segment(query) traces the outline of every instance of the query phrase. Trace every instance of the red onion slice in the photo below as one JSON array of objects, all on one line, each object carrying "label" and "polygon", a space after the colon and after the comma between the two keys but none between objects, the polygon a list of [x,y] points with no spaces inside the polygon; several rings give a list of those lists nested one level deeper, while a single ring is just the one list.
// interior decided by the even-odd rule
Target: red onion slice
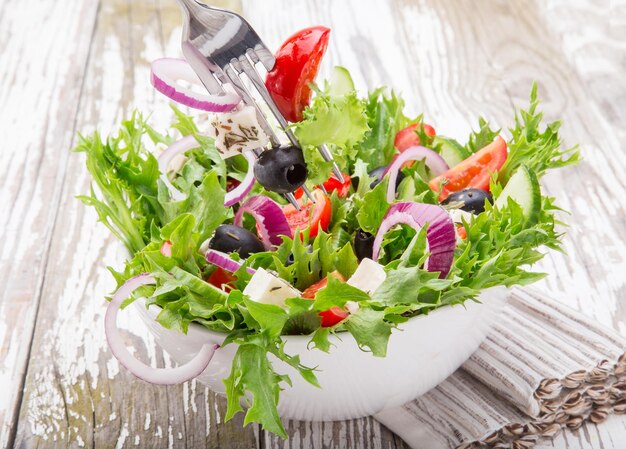
[{"label": "red onion slice", "polygon": [[185,153],[187,151],[199,147],[200,145],[193,135],[189,135],[170,145],[158,158],[158,167],[161,174],[160,178],[169,190],[171,198],[175,201],[181,201],[186,199],[186,195],[175,187],[170,181],[167,175],[168,168],[174,158]]},{"label": "red onion slice", "polygon": [[[243,264],[230,258],[227,254],[217,250],[209,249],[205,254],[205,258],[207,262],[216,266],[226,271],[233,273],[237,271]],[[249,274],[253,274],[257,271],[251,267],[247,267],[246,270]]]},{"label": "red onion slice", "polygon": [[395,158],[385,171],[384,175],[389,174],[389,181],[387,193],[387,200],[390,204],[395,198],[395,187],[398,174],[404,164],[409,161],[424,160],[426,165],[431,171],[435,177],[450,169],[445,161],[439,154],[432,150],[422,146],[414,146],[405,150]]},{"label": "red onion slice", "polygon": [[214,112],[227,112],[232,110],[240,103],[241,99],[235,92],[228,92],[218,95],[200,94],[177,83],[178,80],[183,80],[193,84],[201,85],[200,81],[192,68],[184,59],[168,58],[162,58],[156,60],[151,63],[151,82],[155,89],[172,100],[187,106],[205,111]]},{"label": "red onion slice", "polygon": [[456,236],[454,223],[448,213],[441,206],[410,202],[399,202],[391,205],[376,235],[373,245],[373,260],[377,261],[380,254],[381,247],[384,236],[390,229],[399,224],[406,224],[418,231],[428,223],[427,236],[427,249],[430,253],[424,268],[432,272],[441,272],[440,277],[444,278],[448,273],[452,265],[456,243]]},{"label": "red onion slice", "polygon": [[164,385],[171,385],[183,383],[198,376],[206,369],[219,345],[204,344],[195,358],[184,364],[175,368],[153,368],[136,359],[127,349],[117,327],[116,320],[118,311],[123,301],[135,290],[141,286],[155,283],[154,277],[147,272],[129,279],[117,290],[107,308],[105,316],[105,333],[108,344],[113,354],[119,362],[124,367],[137,377],[150,383]]},{"label": "red onion slice", "polygon": [[[185,152],[200,146],[200,145],[193,135],[189,135],[175,142],[166,149],[158,158],[158,166],[161,174],[160,178],[169,190],[171,198],[175,201],[181,201],[186,199],[186,195],[175,187],[168,178],[167,173],[168,168],[174,158],[185,153]],[[243,153],[244,157],[248,160],[248,170],[242,182],[234,189],[226,193],[224,200],[224,205],[229,207],[238,202],[249,193],[255,183],[254,170],[255,157],[253,153],[248,151]]]},{"label": "red onion slice", "polygon": [[228,207],[242,200],[250,191],[253,187],[255,182],[254,171],[254,166],[256,159],[252,151],[245,151],[243,154],[248,161],[248,169],[244,178],[238,186],[226,193],[224,203],[224,205]]},{"label": "red onion slice", "polygon": [[278,204],[268,197],[259,195],[250,197],[242,204],[234,218],[234,224],[241,227],[243,223],[243,214],[248,213],[252,215],[256,221],[257,225],[257,231],[261,240],[269,251],[273,245],[279,245],[283,242],[281,236],[293,237],[291,229],[282,209]]}]

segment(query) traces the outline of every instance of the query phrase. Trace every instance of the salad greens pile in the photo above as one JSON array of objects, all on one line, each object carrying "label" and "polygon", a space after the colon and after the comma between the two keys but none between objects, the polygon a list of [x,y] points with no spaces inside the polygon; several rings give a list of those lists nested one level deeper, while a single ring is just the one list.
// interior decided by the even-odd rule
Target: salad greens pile
[{"label": "salad greens pile", "polygon": [[[537,213],[530,222],[515,200],[496,201],[508,181],[521,166],[528,167],[540,178],[546,171],[578,162],[577,148],[562,149],[558,121],[543,126],[535,85],[532,89],[529,109],[515,112],[515,126],[510,129],[509,156],[500,173],[492,175],[491,188],[496,204],[485,203],[486,210],[462,222],[467,238],[458,241],[451,270],[444,279],[422,267],[428,255],[425,229],[395,228],[385,235],[379,260],[388,274],[383,284],[371,295],[330,275],[326,286],[313,299],[290,298],[284,307],[256,302],[242,293],[251,277],[246,268],[266,268],[301,291],[335,271],[346,279],[354,273],[359,263],[351,242],[359,229],[375,234],[390,206],[386,200],[387,178],[372,188],[371,168],[389,164],[396,153],[394,136],[409,125],[422,122],[422,117],[406,117],[403,99],[382,87],[361,98],[354,90],[337,94],[327,82],[293,129],[304,148],[311,184],[324,183],[331,169],[314,148],[327,143],[340,167],[357,180],[346,198],[331,193],[332,216],[328,229],[311,238],[305,231],[302,238],[285,238],[275,251],[256,253],[244,260],[231,289],[220,289],[206,281],[216,268],[206,261],[201,246],[221,224],[231,222],[235,208],[223,206],[228,178],[242,180],[248,163],[241,155],[223,161],[210,138],[200,134],[198,121],[176,109],[172,130],[154,130],[139,112],[123,122],[117,135],[104,138],[100,135],[81,136],[76,151],[83,153],[94,183],[90,193],[79,198],[97,212],[100,221],[125,245],[131,255],[122,270],[108,267],[119,285],[141,273],[152,273],[157,285],[140,287],[131,299],[145,296],[148,305],[159,305],[158,322],[166,328],[186,332],[191,322],[225,334],[225,343],[238,345],[230,375],[224,381],[228,398],[227,420],[243,410],[241,400],[247,405],[245,423],[256,422],[271,432],[287,437],[277,411],[280,390],[290,384],[289,377],[277,374],[268,360],[269,353],[292,366],[311,384],[318,385],[313,367],[302,366],[298,355],[285,353],[283,334],[310,334],[312,350],[331,351],[330,334],[349,331],[362,349],[383,358],[393,329],[414,316],[440,307],[476,299],[482,289],[498,285],[530,284],[545,276],[528,268],[543,257],[540,247],[560,250],[556,213],[559,209],[552,198],[541,196]],[[187,197],[181,201],[173,201],[161,180],[154,148],[172,143],[174,134],[194,135],[201,146],[189,152],[182,168],[172,181]],[[438,196],[428,185],[428,169],[422,161],[403,169],[404,179],[398,187],[398,200],[438,204]],[[461,147],[470,155],[492,142],[500,132],[480,118],[477,129]],[[318,312],[335,307],[344,308],[350,300],[360,305],[348,318],[332,327],[321,327]],[[417,127],[422,145],[439,152],[442,142]],[[251,194],[263,194],[282,204],[284,199],[256,184]],[[160,252],[164,242],[171,242],[171,256]],[[254,231],[254,222],[243,224]]]}]

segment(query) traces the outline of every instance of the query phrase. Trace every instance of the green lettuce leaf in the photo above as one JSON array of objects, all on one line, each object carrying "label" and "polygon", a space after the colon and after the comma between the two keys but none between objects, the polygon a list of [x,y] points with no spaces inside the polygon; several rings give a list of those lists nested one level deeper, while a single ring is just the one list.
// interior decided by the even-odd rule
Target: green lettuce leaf
[{"label": "green lettuce leaf", "polygon": [[392,325],[385,320],[385,312],[374,310],[368,307],[360,307],[356,312],[350,315],[345,325],[346,329],[352,334],[361,349],[371,351],[374,356],[383,357],[386,355],[388,341],[391,334]]}]

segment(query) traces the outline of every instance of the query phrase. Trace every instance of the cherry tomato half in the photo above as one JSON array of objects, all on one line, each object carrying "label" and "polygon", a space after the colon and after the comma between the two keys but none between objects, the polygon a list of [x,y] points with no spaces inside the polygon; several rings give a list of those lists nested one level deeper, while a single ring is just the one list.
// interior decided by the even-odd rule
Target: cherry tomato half
[{"label": "cherry tomato half", "polygon": [[[344,179],[343,183],[333,174],[328,180],[323,183],[324,188],[328,194],[333,193],[331,192],[336,191],[339,197],[344,198],[348,196],[351,185],[351,179],[348,174],[342,173],[343,179]],[[303,192],[302,188],[298,188],[294,193],[295,197],[298,199],[302,198]]]},{"label": "cherry tomato half", "polygon": [[[394,146],[401,152],[402,152],[409,148],[414,146],[418,146],[422,144],[417,133],[415,131],[419,124],[412,124],[401,130],[397,133],[394,142]],[[425,134],[432,137],[436,135],[435,129],[431,126],[427,124],[423,124],[423,130]]]},{"label": "cherry tomato half", "polygon": [[[338,307],[333,307],[329,309],[319,313],[321,320],[321,327],[332,327],[345,319],[350,313]],[[308,287],[302,294],[302,298],[307,298],[314,299],[317,292],[326,287],[328,283],[328,277],[327,277]],[[333,276],[345,283],[345,278],[338,272],[329,273],[329,276]]]},{"label": "cherry tomato half", "polygon": [[227,291],[231,290],[233,287],[232,283],[237,279],[233,274],[218,267],[212,273],[207,280],[208,283],[222,290]]},{"label": "cherry tomato half", "polygon": [[297,122],[302,120],[302,114],[305,108],[310,102],[312,94],[309,84],[314,80],[317,74],[320,61],[324,54],[328,45],[330,29],[322,26],[315,26],[298,31],[284,42],[276,54],[276,63],[274,67],[267,75],[265,84],[274,101],[282,114],[288,121]]},{"label": "cherry tomato half", "polygon": [[458,191],[469,188],[478,188],[489,192],[489,187],[491,174],[497,172],[505,162],[507,157],[507,146],[505,140],[498,136],[494,141],[457,165],[429,182],[430,188],[438,193],[441,182],[446,182],[441,188],[439,199],[440,202],[444,200],[451,194]]},{"label": "cherry tomato half", "polygon": [[320,190],[315,188],[312,193],[315,199],[315,205],[309,200],[303,201],[304,199],[300,201],[301,209],[299,212],[290,204],[283,207],[283,211],[286,217],[293,234],[298,230],[302,231],[310,227],[309,237],[316,237],[320,228],[326,232],[330,223],[331,215],[331,203],[329,197]]},{"label": "cherry tomato half", "polygon": [[342,321],[349,316],[349,312],[340,308],[336,306],[324,311],[320,312],[319,315],[321,318],[321,327],[331,327],[337,324]]}]

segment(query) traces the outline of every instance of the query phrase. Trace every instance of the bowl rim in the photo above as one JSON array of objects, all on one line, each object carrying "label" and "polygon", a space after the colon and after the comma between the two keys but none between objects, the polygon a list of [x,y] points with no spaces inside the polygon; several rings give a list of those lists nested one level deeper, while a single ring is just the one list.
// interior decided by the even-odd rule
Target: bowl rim
[{"label": "bowl rim", "polygon": [[[465,303],[470,300],[480,306],[485,304],[480,298],[484,292],[496,288],[506,289],[506,286],[495,286],[481,290],[477,298],[473,299],[467,299],[461,303],[444,305],[433,310],[426,314],[421,314],[410,318],[406,321],[397,325],[395,329],[402,331],[402,327],[411,322],[411,327],[421,320],[425,320],[434,315],[438,315],[444,313],[448,313],[453,307],[460,306],[466,308]],[[191,329],[195,332],[222,339],[226,337],[227,333],[223,332],[213,331],[198,323],[192,321],[189,324],[189,329],[187,333],[181,335],[188,336]],[[133,302],[139,307],[141,307],[150,318],[156,322],[156,318],[158,314],[155,307],[146,306],[146,298],[142,297]],[[305,335],[280,335],[285,341],[298,342],[310,342],[312,333]],[[332,333],[327,337],[333,342],[337,341],[344,342],[338,335],[344,335],[351,340],[356,341],[353,335],[346,331]]]}]

